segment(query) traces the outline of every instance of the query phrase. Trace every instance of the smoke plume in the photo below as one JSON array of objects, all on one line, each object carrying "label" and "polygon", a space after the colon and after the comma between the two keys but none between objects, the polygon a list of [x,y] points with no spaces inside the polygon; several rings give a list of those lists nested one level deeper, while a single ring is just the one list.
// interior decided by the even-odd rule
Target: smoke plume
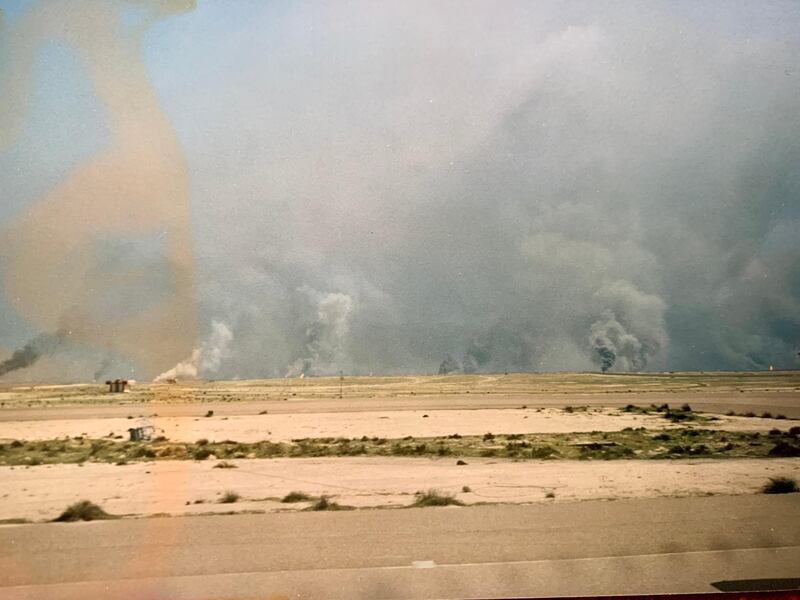
[{"label": "smoke plume", "polygon": [[83,371],[88,378],[106,353],[141,380],[185,360],[188,372],[203,370],[194,323],[222,319],[236,335],[215,376],[253,378],[303,374],[436,373],[440,366],[465,372],[596,370],[688,370],[796,368],[800,327],[800,2],[675,1],[671,2],[508,0],[502,8],[469,0],[322,3],[208,2],[150,26],[167,2],[138,2],[139,10],[126,12],[121,1],[33,2],[31,10],[7,17],[1,37],[0,92],[0,130],[7,151],[0,154],[1,345],[17,348],[36,331],[57,331],[65,306],[80,306],[69,326],[94,353]]},{"label": "smoke plume", "polygon": [[0,363],[0,377],[19,369],[23,369],[32,366],[41,356],[54,353],[64,343],[66,335],[63,331],[55,334],[41,334],[26,344],[21,348],[13,352],[11,357]]},{"label": "smoke plume", "polygon": [[221,363],[229,354],[229,348],[234,336],[226,324],[216,321],[212,321],[212,333],[200,347],[194,349],[190,357],[179,363],[169,370],[159,375],[153,381],[157,383],[170,380],[193,379],[215,373],[219,370]]},{"label": "smoke plume", "polygon": [[317,298],[316,320],[308,326],[305,332],[304,356],[296,359],[287,369],[286,376],[291,377],[302,375],[321,376],[337,374],[341,370],[349,366],[346,354],[346,345],[354,304],[352,299],[348,294],[336,293],[320,294],[308,289],[309,296]]}]

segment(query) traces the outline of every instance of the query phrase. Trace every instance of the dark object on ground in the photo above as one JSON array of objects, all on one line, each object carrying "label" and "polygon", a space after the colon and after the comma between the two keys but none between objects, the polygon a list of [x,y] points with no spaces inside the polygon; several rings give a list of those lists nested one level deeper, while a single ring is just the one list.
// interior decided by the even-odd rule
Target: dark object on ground
[{"label": "dark object on ground", "polygon": [[214,415],[214,411],[212,410],[208,410],[206,414],[205,413],[205,417],[212,417]]},{"label": "dark object on ground", "polygon": [[456,463],[457,466],[464,466],[469,464],[462,460],[458,460]]},{"label": "dark object on ground", "polygon": [[131,441],[151,441],[154,431],[155,430],[153,426],[138,426],[140,427],[128,428],[130,442]]},{"label": "dark object on ground", "polygon": [[776,457],[800,457],[800,446],[795,446],[786,442],[787,441],[780,440],[775,445],[768,453],[769,456]]},{"label": "dark object on ground", "polygon": [[800,589],[800,578],[774,578],[772,579],[732,580],[721,581],[711,583],[712,586],[723,592],[749,592],[772,591],[787,591]]},{"label": "dark object on ground", "polygon": [[348,510],[352,507],[342,506],[335,502],[329,500],[327,496],[323,495],[311,506],[305,510],[318,511],[329,511]]},{"label": "dark object on ground", "polygon": [[227,491],[218,502],[222,504],[235,503],[240,499],[240,496],[237,492]]},{"label": "dark object on ground", "polygon": [[71,505],[65,510],[57,518],[52,521],[57,522],[66,522],[87,521],[111,519],[115,517],[107,513],[99,506],[87,500],[83,500]]},{"label": "dark object on ground", "polygon": [[303,492],[293,491],[288,494],[282,498],[281,503],[293,503],[305,501],[309,501],[313,499],[310,495]]},{"label": "dark object on ground", "polygon": [[463,506],[463,503],[450,495],[440,493],[436,490],[432,489],[425,492],[417,492],[415,501],[412,506],[417,507],[440,506],[446,506],[450,505]]},{"label": "dark object on ground", "polygon": [[800,490],[798,487],[797,483],[794,479],[787,477],[772,477],[769,481],[763,488],[763,492],[766,494],[773,494],[796,493]]}]

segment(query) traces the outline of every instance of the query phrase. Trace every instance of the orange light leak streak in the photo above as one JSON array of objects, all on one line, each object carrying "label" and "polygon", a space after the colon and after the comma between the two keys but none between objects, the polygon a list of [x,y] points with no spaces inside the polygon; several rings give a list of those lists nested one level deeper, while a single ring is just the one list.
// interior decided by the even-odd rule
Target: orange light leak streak
[{"label": "orange light leak streak", "polygon": [[[45,332],[66,331],[76,339],[120,354],[133,362],[146,377],[152,377],[189,356],[196,341],[196,315],[187,168],[175,134],[149,84],[140,45],[145,28],[159,18],[194,8],[194,1],[132,1],[150,10],[150,17],[139,29],[124,29],[120,19],[125,2],[115,1],[70,0],[66,2],[46,0],[31,8],[11,30],[0,22],[0,32],[9,48],[5,81],[0,82],[0,150],[11,146],[24,121],[32,91],[32,69],[40,48],[51,39],[66,44],[82,62],[97,99],[103,104],[111,146],[81,165],[3,230],[0,245],[7,269],[4,283],[7,297],[19,314]],[[163,239],[165,266],[169,276],[170,292],[145,308],[127,315],[95,310],[112,286],[123,286],[134,294],[143,274],[133,269],[112,272],[97,253],[97,242],[118,236],[128,239],[153,236]],[[180,519],[160,525],[157,544],[149,546],[146,553],[132,555],[117,571],[117,577],[142,576],[170,563],[180,538]],[[184,497],[186,473],[180,469],[149,481],[154,496]],[[22,572],[29,568],[21,557],[1,556],[0,562],[8,570]],[[149,527],[142,528],[143,541],[147,541]]]},{"label": "orange light leak streak", "polygon": [[[82,62],[97,99],[103,104],[111,146],[81,165],[4,229],[0,243],[7,267],[5,285],[7,298],[21,315],[44,332],[66,331],[76,340],[117,353],[132,361],[146,377],[151,377],[189,356],[196,340],[196,318],[188,175],[179,143],[148,80],[141,49],[141,38],[147,26],[160,17],[194,7],[192,2],[152,2],[152,13],[145,26],[133,30],[122,27],[120,16],[125,3],[118,1],[71,0],[67,2],[44,1],[28,11],[10,32],[6,26],[0,32],[10,43],[6,81],[0,82],[0,150],[12,144],[27,112],[32,89],[32,66],[42,45],[54,39],[70,47]],[[140,267],[113,269],[98,253],[98,242],[116,239],[156,239],[163,245],[163,257],[169,290],[145,306],[123,313],[115,308],[111,293],[129,289],[133,298],[147,275]]]}]

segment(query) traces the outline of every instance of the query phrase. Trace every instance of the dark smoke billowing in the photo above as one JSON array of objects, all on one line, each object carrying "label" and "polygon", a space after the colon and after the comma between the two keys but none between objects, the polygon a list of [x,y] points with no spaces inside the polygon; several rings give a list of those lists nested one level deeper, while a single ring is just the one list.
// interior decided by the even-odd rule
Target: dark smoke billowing
[{"label": "dark smoke billowing", "polygon": [[64,342],[67,336],[63,333],[59,332],[55,334],[43,334],[30,341],[21,348],[13,352],[11,357],[0,363],[0,377],[17,370],[24,369],[33,365],[44,355],[53,354]]}]

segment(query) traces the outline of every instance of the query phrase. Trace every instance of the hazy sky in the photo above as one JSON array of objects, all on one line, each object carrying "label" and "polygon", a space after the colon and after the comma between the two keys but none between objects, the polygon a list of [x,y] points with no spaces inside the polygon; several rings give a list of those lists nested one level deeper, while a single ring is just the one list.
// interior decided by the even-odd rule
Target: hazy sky
[{"label": "hazy sky", "polygon": [[[30,65],[20,65],[25,23],[40,4],[0,0],[4,16],[0,37],[0,111],[12,106],[24,71],[30,73],[30,93],[0,140],[0,358],[78,313],[100,312],[125,322],[124,343],[106,344],[96,332],[51,348],[39,365],[12,374],[24,378],[154,377],[197,348],[216,359],[197,362],[206,377],[252,377],[300,374],[436,372],[446,356],[460,369],[484,371],[597,370],[610,351],[614,370],[660,370],[797,368],[800,335],[800,2],[464,2],[332,2],[200,1],[193,10],[156,15],[150,2],[116,2],[112,22],[82,22],[80,30],[43,34]],[[140,192],[163,208],[164,228],[128,228],[118,205],[103,217],[120,228],[95,244],[91,261],[77,265],[31,214],[72,181],[70,201],[63,203],[65,229],[79,234],[119,197],[132,205]],[[136,317],[177,289],[197,330],[190,343],[159,349],[177,334],[139,332]],[[45,270],[22,258],[31,245],[2,245],[7,235],[55,254]],[[177,215],[178,196],[164,174],[186,181],[187,220]],[[64,10],[64,24],[90,0],[51,1],[49,11]],[[132,268],[137,277],[111,291],[105,273]],[[191,254],[191,284],[182,282],[182,222]],[[126,142],[136,146],[136,159],[115,170]],[[128,70],[140,70],[147,89],[134,87]],[[95,72],[113,73],[113,83],[99,84]],[[103,161],[95,179],[77,177]],[[47,310],[34,304],[48,295]]]}]

